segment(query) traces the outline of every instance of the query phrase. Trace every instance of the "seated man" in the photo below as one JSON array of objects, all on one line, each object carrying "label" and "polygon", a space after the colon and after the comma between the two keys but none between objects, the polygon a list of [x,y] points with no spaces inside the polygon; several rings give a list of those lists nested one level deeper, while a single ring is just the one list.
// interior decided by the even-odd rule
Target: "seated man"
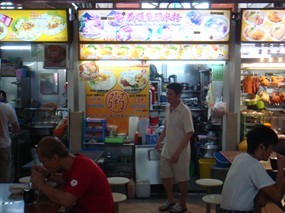
[{"label": "seated man", "polygon": [[[75,212],[82,213],[80,212],[93,213],[114,213],[114,206],[112,194],[107,178],[99,166],[90,159],[82,155],[73,155],[69,153],[63,143],[54,137],[46,136],[39,143],[37,152],[39,160],[42,162],[43,166],[35,166],[32,168],[31,181],[33,186],[42,192],[52,201],[66,208],[70,208],[74,205]],[[52,187],[46,183],[45,179],[66,185],[63,191]]]},{"label": "seated man", "polygon": [[[254,212],[254,208],[255,198],[259,192],[268,199],[277,203],[281,201],[285,188],[284,176],[283,169],[285,165],[285,157],[277,154],[278,170],[276,182],[269,176],[259,161],[262,160],[267,160],[272,152],[273,148],[278,142],[278,137],[274,131],[270,128],[262,125],[259,125],[247,133],[247,142],[248,146],[247,153],[241,153],[235,158],[230,168],[226,177],[222,191],[221,206],[221,212],[228,212],[228,213],[236,211]],[[264,199],[260,199],[258,202],[259,205],[265,205]],[[263,200],[263,203],[259,202]]]}]

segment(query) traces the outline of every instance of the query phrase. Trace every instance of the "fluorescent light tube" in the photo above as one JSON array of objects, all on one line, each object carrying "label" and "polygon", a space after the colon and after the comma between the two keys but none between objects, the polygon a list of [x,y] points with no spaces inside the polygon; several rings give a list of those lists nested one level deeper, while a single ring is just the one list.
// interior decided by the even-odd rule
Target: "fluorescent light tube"
[{"label": "fluorescent light tube", "polygon": [[5,50],[30,50],[31,48],[30,44],[29,46],[1,46],[0,49]]}]

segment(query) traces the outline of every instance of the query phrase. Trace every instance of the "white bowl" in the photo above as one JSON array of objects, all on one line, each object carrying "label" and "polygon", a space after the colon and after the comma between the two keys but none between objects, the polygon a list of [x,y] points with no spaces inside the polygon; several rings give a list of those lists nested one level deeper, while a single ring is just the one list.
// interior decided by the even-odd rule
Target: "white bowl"
[{"label": "white bowl", "polygon": [[25,176],[27,177],[23,177],[19,179],[20,184],[21,183],[26,183],[24,184],[30,183],[31,177],[29,176]]},{"label": "white bowl", "polygon": [[23,193],[23,191],[26,186],[25,184],[14,184],[9,186],[9,191],[13,194],[19,194]]}]

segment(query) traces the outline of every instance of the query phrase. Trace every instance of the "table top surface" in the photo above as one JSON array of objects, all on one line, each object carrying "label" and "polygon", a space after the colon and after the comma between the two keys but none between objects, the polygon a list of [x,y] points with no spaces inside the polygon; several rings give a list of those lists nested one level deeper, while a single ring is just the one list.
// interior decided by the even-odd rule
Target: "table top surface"
[{"label": "table top surface", "polygon": [[208,187],[219,186],[223,185],[223,181],[217,179],[207,178],[201,178],[203,179],[198,179],[194,182],[197,182],[195,183],[199,185]]},{"label": "table top surface", "polygon": [[[243,152],[239,151],[220,151],[221,154],[231,163],[232,163],[235,157],[241,153]],[[271,168],[270,161],[268,160],[266,161],[260,161],[260,162],[265,170],[270,171],[272,171],[272,166]]]},{"label": "table top surface", "polygon": [[9,186],[14,184],[16,183],[0,183],[0,212],[19,213],[19,212],[32,213],[56,213],[59,208],[58,204],[53,203],[46,198],[47,197],[40,196],[40,199],[38,203],[29,205],[25,205],[23,199],[23,195],[21,194],[12,194],[9,190]]},{"label": "table top surface", "polygon": [[130,180],[128,178],[122,177],[111,177],[107,178],[110,185],[120,185],[127,184]]},{"label": "table top surface", "polygon": [[239,151],[220,151],[221,154],[231,163],[232,163],[234,159],[238,154],[243,153]]}]

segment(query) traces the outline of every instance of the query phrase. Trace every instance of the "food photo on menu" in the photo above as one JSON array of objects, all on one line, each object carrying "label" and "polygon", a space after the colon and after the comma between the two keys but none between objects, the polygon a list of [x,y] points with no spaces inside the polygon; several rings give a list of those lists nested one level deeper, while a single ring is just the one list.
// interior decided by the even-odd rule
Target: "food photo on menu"
[{"label": "food photo on menu", "polygon": [[[36,40],[43,35],[46,36],[54,36],[62,32],[66,29],[67,25],[65,18],[59,14],[55,11],[49,11],[35,18],[24,16],[17,18],[11,22],[11,30],[16,36],[19,40],[26,41],[34,41]],[[4,32],[7,33],[5,28]]]},{"label": "food photo on menu", "polygon": [[247,10],[243,12],[242,33],[243,37],[244,37],[243,41],[269,41],[280,42],[285,40],[284,13],[284,11],[278,10]]},{"label": "food photo on menu", "polygon": [[118,83],[121,88],[125,91],[131,93],[136,93],[141,91],[144,89],[148,82],[148,77],[146,73],[142,70],[129,70],[131,71],[122,72],[119,77],[118,79]]}]

